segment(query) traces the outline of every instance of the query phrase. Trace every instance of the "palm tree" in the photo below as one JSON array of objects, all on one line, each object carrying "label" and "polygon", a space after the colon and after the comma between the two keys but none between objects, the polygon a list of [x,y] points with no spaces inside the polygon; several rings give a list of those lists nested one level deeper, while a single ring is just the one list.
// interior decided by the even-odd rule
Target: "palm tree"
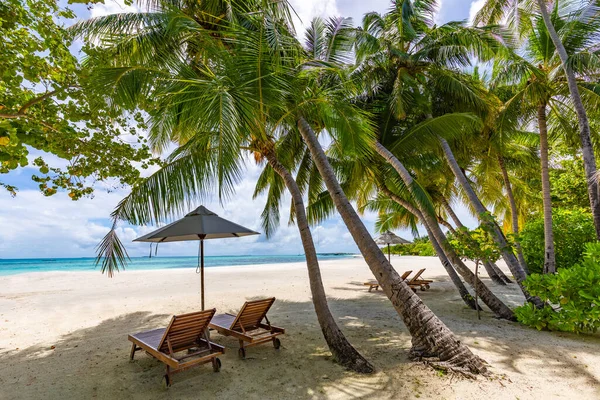
[{"label": "palm tree", "polygon": [[[598,182],[594,177],[596,173],[596,162],[590,134],[590,127],[581,92],[588,93],[586,89],[582,89],[578,81],[576,68],[574,69],[581,57],[573,56],[573,48],[566,47],[573,44],[571,40],[575,38],[580,51],[585,58],[594,58],[593,44],[588,40],[596,36],[600,27],[598,23],[599,14],[596,10],[595,0],[588,3],[576,3],[567,1],[566,8],[578,6],[577,10],[568,14],[564,19],[559,17],[558,0],[554,5],[552,15],[548,11],[545,0],[536,0],[547,33],[547,37],[552,41],[567,81],[568,90],[578,119],[580,141],[588,187],[588,192],[597,238],[600,239],[600,195],[598,191]],[[508,2],[501,2],[497,0],[488,0],[475,18],[475,23],[496,24],[508,16],[509,25],[515,28],[520,35],[532,29],[535,23],[527,5],[515,0]],[[538,113],[542,117],[541,106]]]},{"label": "palm tree", "polygon": [[[442,264],[466,305],[473,309],[477,308],[474,299],[467,290],[445,252],[443,248],[447,243],[441,245],[437,240],[421,211],[421,206],[411,198],[413,194],[409,193],[404,184],[390,166],[377,158],[358,159],[352,162],[341,159],[332,158],[331,151],[329,156],[341,181],[341,185],[349,198],[356,201],[360,211],[368,208],[381,214],[394,213],[394,218],[385,218],[386,222],[378,227],[379,231],[409,226],[416,232],[416,224],[420,222],[427,230],[433,247]],[[327,191],[312,196],[313,200],[309,207],[312,221],[317,222],[328,217],[334,212],[335,208]],[[421,202],[427,202],[426,196],[421,197]],[[322,190],[320,185],[314,185],[318,191]],[[373,201],[373,193],[379,194],[377,198]],[[470,274],[468,279],[474,280],[474,275]],[[343,153],[338,155],[343,158]],[[479,282],[482,287],[483,283]]]},{"label": "palm tree", "polygon": [[[436,238],[439,234],[435,235],[418,207],[394,193],[383,183],[380,188],[381,193],[386,197],[390,199],[395,203],[408,211],[416,217],[422,223],[426,230],[433,248],[445,269],[448,273],[452,281],[457,288],[462,299],[471,309],[477,309],[477,305],[472,297],[458,276],[452,264],[446,255],[446,253]],[[389,225],[386,227],[398,227]]]},{"label": "palm tree", "polygon": [[[449,67],[453,65],[467,65],[471,53],[478,48],[483,55],[495,42],[486,36],[486,32],[467,29],[457,22],[435,28],[432,23],[433,3],[396,2],[396,8],[384,16],[374,13],[367,14],[359,31],[356,51],[358,65],[355,73],[363,84],[363,92],[357,100],[362,107],[372,110],[376,117],[378,140],[375,144],[375,151],[397,172],[414,198],[418,198],[418,188],[412,176],[395,153],[399,148],[411,146],[403,142],[404,138],[419,133],[419,140],[426,142],[427,135],[435,138],[442,132],[458,133],[466,126],[478,125],[477,118],[469,114],[459,113],[445,113],[437,118],[430,118],[433,93],[444,93],[454,101],[462,101],[478,108],[487,108],[486,102],[481,97],[477,87],[473,88],[465,75]],[[448,243],[435,218],[435,214],[423,207],[421,213],[433,235],[455,268],[468,283],[482,289],[484,301],[496,314],[505,318],[512,318],[512,311],[487,289],[461,260]],[[408,115],[407,110],[414,110]]]},{"label": "palm tree", "polygon": [[[173,141],[180,146],[168,159],[164,167],[135,187],[112,214],[113,218],[139,224],[164,221],[191,200],[202,198],[205,191],[216,185],[221,197],[230,194],[240,175],[244,152],[253,152],[259,161],[265,160],[292,196],[296,221],[304,248],[314,308],[325,339],[336,361],[346,367],[362,373],[372,373],[373,367],[345,338],[329,309],[321,277],[316,251],[306,216],[302,195],[290,170],[283,160],[290,159],[288,151],[269,131],[268,109],[283,102],[281,87],[285,87],[286,61],[280,55],[285,52],[292,56],[300,51],[289,31],[289,22],[263,8],[244,15],[245,9],[236,9],[238,19],[244,19],[243,28],[231,22],[218,26],[218,33],[227,33],[221,36],[208,29],[186,10],[168,8],[156,25],[147,26],[149,30],[180,34],[185,37],[184,56],[177,53],[163,53],[163,47],[170,47],[176,38],[166,35],[156,42],[142,43],[149,33],[142,29],[134,33],[127,31],[126,14],[120,18],[103,18],[86,23],[86,29],[98,35],[101,28],[111,32],[123,32],[124,38],[116,47],[128,42],[136,42],[144,45],[128,52],[119,49],[119,65],[112,71],[103,71],[104,78],[112,87],[110,94],[116,102],[128,107],[147,107],[150,103],[151,142],[158,151]],[[109,273],[123,265],[124,253],[113,228],[99,248],[104,257],[103,266]],[[143,54],[162,54],[164,58],[139,57]],[[190,59],[189,48],[202,49]],[[269,41],[270,35],[280,36],[278,41]],[[272,227],[267,215],[263,225]],[[148,84],[145,88],[137,86],[140,82]],[[329,39],[330,31],[322,39]]]},{"label": "palm tree", "polygon": [[[422,210],[421,215],[425,224],[435,239],[440,245],[446,255],[463,278],[473,286],[480,293],[481,298],[496,315],[503,318],[510,319],[514,318],[512,311],[485,286],[471,271],[451,247],[434,217],[426,210]],[[389,163],[394,168],[401,178],[408,189],[415,198],[419,196],[417,192],[417,185],[407,169],[404,166],[397,157],[380,143],[375,143],[377,153]],[[428,123],[432,120],[427,120]]]},{"label": "palm tree", "polygon": [[[480,373],[485,370],[480,359],[472,354],[468,348],[459,343],[451,332],[409,288],[390,264],[372,238],[345,194],[311,124],[327,130],[333,140],[332,148],[343,151],[347,157],[365,157],[370,154],[373,143],[373,133],[365,114],[346,100],[354,94],[348,91],[349,85],[351,91],[355,85],[347,84],[347,78],[343,77],[345,69],[334,68],[326,61],[319,63],[312,59],[300,71],[299,87],[295,92],[296,96],[291,96],[286,117],[296,122],[299,133],[306,144],[314,165],[321,176],[336,208],[378,282],[407,326],[413,338],[412,356],[420,358],[435,354],[447,363],[450,368],[470,373]],[[317,107],[324,110],[316,120],[312,111]]]},{"label": "palm tree", "polygon": [[542,306],[542,302],[539,298],[530,296],[528,292],[523,285],[523,282],[526,278],[527,274],[516,258],[504,234],[492,216],[487,210],[473,189],[465,174],[459,165],[447,141],[440,137],[439,139],[443,153],[453,173],[476,212],[481,223],[487,225],[493,233],[492,237],[502,252],[502,255],[506,263],[517,282],[527,301],[531,302],[537,306]]},{"label": "palm tree", "polygon": [[[559,122],[563,120],[564,106],[564,98],[567,94],[561,62],[554,44],[549,38],[550,34],[544,21],[540,16],[532,16],[532,25],[529,29],[525,49],[525,56],[519,56],[511,53],[506,59],[499,59],[497,63],[496,79],[499,83],[516,85],[514,95],[507,101],[506,108],[515,108],[525,117],[534,114],[537,121],[539,132],[539,140],[545,241],[545,252],[544,273],[552,273],[556,271],[556,267],[553,238],[551,192],[549,174],[549,141],[548,118],[552,117]],[[559,17],[556,8],[552,16],[554,25],[560,28],[564,28],[563,36],[570,52],[575,57],[586,57],[581,51],[582,42],[586,42],[585,36],[589,34],[587,27],[582,28],[578,25],[570,24]],[[574,66],[577,72],[590,67],[590,63],[584,62]],[[570,132],[570,125],[562,123],[561,126],[566,132]],[[533,109],[527,106],[531,104],[536,105]],[[506,76],[506,72],[510,72],[510,77]]]},{"label": "palm tree", "polygon": [[298,123],[299,131],[307,145],[316,166],[338,211],[378,282],[407,326],[412,337],[412,345],[411,354],[413,358],[439,357],[449,369],[477,374],[485,372],[486,369],[481,360],[459,341],[445,325],[410,289],[393,268],[372,238],[349,201],[337,179],[324,151],[319,142],[317,136],[305,119],[301,117]]},{"label": "palm tree", "polygon": [[[506,286],[506,284],[511,282],[504,274],[492,261],[488,260],[481,260],[488,275],[492,281],[499,285]],[[452,219],[456,225],[458,229],[451,229],[452,233],[456,238],[460,238],[467,228],[464,226],[454,211],[446,198],[442,194],[440,201],[444,210]],[[446,222],[447,226],[452,226]]]},{"label": "palm tree", "polygon": [[[594,178],[597,172],[595,156],[593,149],[590,133],[590,127],[586,111],[580,94],[576,76],[569,60],[569,54],[557,32],[551,17],[549,14],[544,0],[537,0],[543,20],[552,41],[560,58],[562,67],[566,76],[570,94],[578,119],[581,145],[588,184],[588,193],[596,230],[596,236],[600,241],[600,195],[598,192],[598,183]],[[556,265],[544,264],[544,273],[553,273],[556,269]],[[553,16],[557,16],[558,2],[556,2],[555,9]],[[538,115],[543,116],[541,107],[538,112]],[[594,17],[594,22],[598,25],[598,19]]]}]

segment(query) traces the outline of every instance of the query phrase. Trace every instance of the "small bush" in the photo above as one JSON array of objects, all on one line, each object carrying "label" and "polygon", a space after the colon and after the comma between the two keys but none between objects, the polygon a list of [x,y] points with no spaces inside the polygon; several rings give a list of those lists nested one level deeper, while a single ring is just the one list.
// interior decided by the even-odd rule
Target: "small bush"
[{"label": "small bush", "polygon": [[495,262],[501,257],[501,250],[492,238],[489,230],[485,226],[481,226],[476,229],[470,230],[465,227],[459,228],[456,235],[448,235],[449,243],[454,249],[457,254],[462,258],[466,258],[474,262],[481,261],[486,261]]},{"label": "small bush", "polygon": [[[570,210],[564,209],[553,209],[553,226],[556,262],[558,268],[568,267],[581,261],[584,250],[584,244],[596,240],[595,231],[591,214],[585,211],[577,209]],[[543,218],[541,216],[526,223],[519,236],[524,256],[530,272],[539,273],[543,272],[544,258],[544,233]]]},{"label": "small bush", "polygon": [[532,274],[524,281],[524,285],[532,295],[540,297],[543,301],[551,303],[540,310],[529,303],[514,310],[519,322],[534,327],[539,330],[543,329],[582,333],[588,333],[595,332],[600,326],[600,243],[587,243],[585,247],[584,257],[583,261],[569,268],[563,268],[555,274]]}]

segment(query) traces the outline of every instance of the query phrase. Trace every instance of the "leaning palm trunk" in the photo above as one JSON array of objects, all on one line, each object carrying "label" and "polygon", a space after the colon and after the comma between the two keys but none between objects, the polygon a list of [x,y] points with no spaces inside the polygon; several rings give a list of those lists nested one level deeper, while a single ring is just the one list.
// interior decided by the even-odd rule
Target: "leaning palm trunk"
[{"label": "leaning palm trunk", "polygon": [[458,233],[450,223],[442,218],[443,217],[438,216],[437,221],[438,219],[438,223],[448,229],[453,235],[457,235]]},{"label": "leaning palm trunk", "polygon": [[421,300],[408,286],[391,265],[372,238],[356,212],[352,207],[336,177],[334,171],[318,141],[317,136],[304,118],[300,117],[297,122],[300,133],[307,145],[315,164],[327,187],[335,206],[378,282],[407,327],[412,337],[411,358],[435,357],[441,361],[437,365],[441,367],[470,374],[486,373],[486,368],[482,360],[471,352]]},{"label": "leaning palm trunk", "polygon": [[[503,273],[495,268],[490,261],[486,260],[482,262],[490,278],[494,282],[500,285],[506,285],[508,278],[505,277]],[[461,221],[453,210],[448,201],[442,196],[442,204],[448,215],[450,215],[457,227],[458,228],[465,228]],[[459,232],[455,232],[456,235],[460,234]]]},{"label": "leaning palm trunk", "polygon": [[502,156],[498,153],[498,160],[499,166],[502,172],[503,179],[509,201],[511,212],[512,226],[512,230],[515,237],[514,239],[518,260],[524,270],[528,273],[528,269],[522,250],[518,236],[519,234],[519,230],[518,211],[514,195],[507,170]]},{"label": "leaning palm trunk", "polygon": [[[468,268],[450,245],[447,240],[436,221],[427,211],[423,210],[421,215],[429,229],[458,273],[476,290],[484,303],[499,317],[512,320],[514,317],[512,310],[493,294],[485,284]],[[400,161],[378,141],[375,145],[376,152],[385,159],[396,171],[404,182],[409,191],[414,194],[414,189],[413,180],[408,171]]]},{"label": "leaning palm trunk", "polygon": [[448,259],[441,246],[435,237],[429,226],[422,215],[421,211],[408,202],[396,195],[386,187],[382,185],[381,189],[382,193],[407,210],[419,219],[426,229],[431,243],[439,259],[458,291],[461,298],[462,298],[466,305],[475,310],[477,307],[473,298],[461,280],[456,271]]},{"label": "leaning palm trunk", "polygon": [[561,60],[562,66],[566,76],[571,98],[577,115],[580,133],[580,139],[587,182],[588,195],[595,226],[597,239],[600,240],[600,195],[598,192],[598,182],[596,178],[596,162],[591,140],[589,123],[586,111],[581,98],[575,75],[569,65],[568,55],[562,42],[553,25],[544,0],[537,0],[541,14],[550,37]]},{"label": "leaning palm trunk", "polygon": [[544,253],[544,273],[552,273],[556,272],[556,268],[553,231],[552,222],[552,215],[551,194],[549,174],[548,145],[548,139],[546,119],[546,106],[543,104],[538,107],[538,124],[540,139],[540,154],[541,166],[542,188],[543,209],[545,250]]},{"label": "leaning palm trunk", "polygon": [[488,221],[482,218],[487,211],[473,190],[465,175],[460,168],[446,140],[439,136],[440,142],[446,159],[453,173],[463,189],[479,216],[480,222],[488,223],[493,232],[492,237],[501,250],[504,259],[511,272],[517,281],[527,301],[531,302],[540,308],[544,305],[539,298],[530,295],[523,285],[523,281],[526,279],[527,275],[512,252],[510,247],[503,233],[497,224],[493,221]]},{"label": "leaning palm trunk", "polygon": [[488,275],[493,282],[500,285],[505,286],[506,286],[507,282],[501,277],[493,266],[491,262],[485,259],[482,263]]},{"label": "leaning palm trunk", "polygon": [[370,373],[374,371],[373,366],[351,345],[337,325],[335,320],[330,311],[322,281],[317,255],[305,210],[301,192],[295,180],[291,174],[278,160],[272,149],[267,149],[263,153],[274,170],[284,181],[287,188],[291,194],[293,200],[297,226],[299,230],[306,258],[313,304],[322,333],[335,360],[345,367],[360,373]]},{"label": "leaning palm trunk", "polygon": [[445,197],[442,197],[441,201],[444,208],[455,224],[458,229],[463,228],[465,227],[461,220],[458,217],[450,205],[448,201]]},{"label": "leaning palm trunk", "polygon": [[509,279],[499,267],[493,262],[491,262],[491,265],[494,270],[498,276],[499,275],[506,283],[513,283],[511,279]]}]

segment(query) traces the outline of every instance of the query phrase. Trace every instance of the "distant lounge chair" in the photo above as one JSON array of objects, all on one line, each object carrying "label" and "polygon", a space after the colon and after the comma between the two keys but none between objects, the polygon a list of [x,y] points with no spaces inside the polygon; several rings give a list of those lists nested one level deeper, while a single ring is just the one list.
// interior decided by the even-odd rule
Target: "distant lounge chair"
[{"label": "distant lounge chair", "polygon": [[276,336],[286,333],[283,328],[276,327],[271,325],[266,315],[276,298],[268,298],[266,299],[245,302],[237,315],[229,314],[222,314],[214,316],[210,322],[209,327],[216,330],[221,334],[225,336],[232,336],[238,339],[240,347],[238,353],[241,359],[246,357],[246,348],[272,341],[275,348],[279,349],[281,342]]},{"label": "distant lounge chair", "polygon": [[[372,290],[373,289],[378,290],[379,286],[380,286],[379,283],[375,280],[371,280],[366,282],[365,281],[364,285],[369,287],[368,291],[371,292]],[[406,278],[412,273],[412,269],[408,271],[404,272],[402,276],[401,277],[402,280],[406,280]]]},{"label": "distant lounge chair", "polygon": [[[127,339],[133,343],[129,359],[133,360],[136,351],[143,350],[153,357],[166,364],[166,373],[164,377],[167,388],[172,382],[172,374],[197,365],[212,362],[213,370],[217,373],[220,369],[221,363],[218,356],[224,353],[225,348],[209,341],[207,335],[208,324],[215,313],[216,309],[173,316],[167,328],[161,328],[129,335]],[[195,350],[179,355],[175,354],[190,349]]]},{"label": "distant lounge chair", "polygon": [[431,280],[419,279],[420,277],[426,269],[425,268],[420,270],[416,273],[416,274],[412,279],[406,282],[411,289],[416,293],[416,289],[420,289],[422,291],[428,290],[430,287],[430,283],[434,282]]}]

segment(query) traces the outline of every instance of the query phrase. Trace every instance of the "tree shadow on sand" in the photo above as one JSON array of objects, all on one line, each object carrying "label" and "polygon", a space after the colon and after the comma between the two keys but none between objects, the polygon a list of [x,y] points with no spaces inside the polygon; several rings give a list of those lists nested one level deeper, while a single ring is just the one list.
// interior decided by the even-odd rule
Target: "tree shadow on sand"
[{"label": "tree shadow on sand", "polygon": [[[75,331],[61,337],[53,346],[47,344],[1,353],[0,382],[5,398],[97,398],[184,399],[188,398],[307,399],[343,398],[354,399],[406,399],[418,397],[436,397],[440,396],[428,384],[437,378],[446,391],[443,397],[452,397],[452,389],[447,377],[440,377],[432,370],[408,361],[407,356],[411,338],[397,315],[384,296],[375,296],[365,290],[365,294],[355,299],[330,299],[330,307],[348,338],[377,368],[377,374],[363,376],[347,371],[333,362],[321,334],[311,302],[276,301],[269,315],[272,323],[286,328],[281,350],[276,350],[269,344],[249,348],[246,361],[237,357],[237,340],[213,333],[212,340],[226,347],[226,354],[221,357],[222,371],[215,374],[208,364],[175,375],[173,387],[165,389],[160,385],[165,365],[140,352],[133,363],[128,361],[130,345],[127,334],[165,326],[171,316],[137,312],[102,321],[95,326]],[[559,351],[544,343],[547,333],[539,333],[510,322],[498,321],[486,314],[479,322],[474,313],[455,303],[448,308],[432,309],[476,352],[482,351],[494,355],[493,371],[499,374],[504,372],[521,373],[517,364],[522,357],[549,357],[553,364],[540,363],[538,373],[552,378],[552,369],[558,365],[568,369],[566,374],[592,385],[598,385],[598,379],[569,355],[569,346],[580,345],[578,337],[561,338],[565,347]],[[540,337],[540,343],[514,340],[520,336]],[[427,296],[453,296],[448,291],[427,293]],[[599,341],[590,339],[589,346],[597,346]],[[502,332],[509,332],[512,339],[507,339]],[[237,310],[218,310],[225,313]]]},{"label": "tree shadow on sand", "polygon": [[[310,302],[298,302],[277,301],[270,313],[273,323],[285,327],[288,333],[282,337],[282,349],[276,350],[269,344],[249,348],[246,361],[237,357],[237,340],[212,333],[212,340],[226,346],[226,354],[221,357],[222,371],[215,374],[209,364],[175,374],[173,386],[167,390],[161,386],[161,379],[165,369],[163,364],[140,352],[133,363],[129,361],[130,344],[126,334],[167,326],[170,315],[154,315],[148,312],[136,312],[105,320],[92,327],[78,330],[65,335],[53,343],[6,351],[0,355],[0,382],[5,398],[142,398],[227,398],[242,397],[251,399],[312,398],[328,398],[333,395],[356,399],[370,398],[374,392],[386,388],[386,377],[380,375],[362,376],[347,371],[333,362],[323,340]],[[348,326],[349,336],[353,330],[363,329],[348,315],[340,318],[342,324]],[[384,345],[386,341],[365,342],[365,351]],[[399,357],[395,364],[405,363],[405,358]],[[353,309],[344,305],[341,309]],[[404,340],[408,339],[399,331]]]}]

